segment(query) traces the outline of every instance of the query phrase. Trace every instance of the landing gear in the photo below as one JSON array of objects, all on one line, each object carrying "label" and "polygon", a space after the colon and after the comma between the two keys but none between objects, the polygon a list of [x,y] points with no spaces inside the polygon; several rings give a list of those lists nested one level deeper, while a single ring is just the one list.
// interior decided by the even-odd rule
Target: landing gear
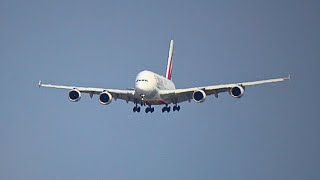
[{"label": "landing gear", "polygon": [[173,111],[178,111],[179,113],[180,109],[180,106],[178,105],[174,105],[173,107]]},{"label": "landing gear", "polygon": [[141,108],[137,106],[133,107],[133,112],[140,112]]},{"label": "landing gear", "polygon": [[135,106],[133,108],[133,112],[138,112],[139,113],[141,109],[142,108],[138,107],[137,100],[134,101]]},{"label": "landing gear", "polygon": [[[140,103],[139,101],[139,105],[138,105],[138,101],[136,99],[134,102],[135,106],[133,108],[133,112],[138,112],[138,114],[141,110],[142,105],[143,106],[148,106],[145,109],[145,113],[150,113],[148,112],[153,113],[154,111],[154,107],[151,106],[151,104],[147,104],[143,102],[141,102],[141,107],[140,105],[139,107]],[[162,113],[167,112],[168,114],[171,110],[171,107],[166,104],[165,107],[162,108]],[[174,111],[175,111],[179,112],[180,110],[180,106],[176,104],[172,107],[173,112]]]},{"label": "landing gear", "polygon": [[171,109],[171,107],[167,105],[166,106],[162,108],[162,112],[168,111],[167,112],[169,113]]},{"label": "landing gear", "polygon": [[154,108],[150,106],[146,108],[145,111],[146,113],[150,112],[153,113],[154,112]]},{"label": "landing gear", "polygon": [[[166,105],[166,106],[162,108],[162,112],[165,113],[163,112],[168,112],[169,113],[171,109],[170,106]],[[176,104],[175,104],[172,109],[174,111],[180,111],[180,106],[179,106]]]}]

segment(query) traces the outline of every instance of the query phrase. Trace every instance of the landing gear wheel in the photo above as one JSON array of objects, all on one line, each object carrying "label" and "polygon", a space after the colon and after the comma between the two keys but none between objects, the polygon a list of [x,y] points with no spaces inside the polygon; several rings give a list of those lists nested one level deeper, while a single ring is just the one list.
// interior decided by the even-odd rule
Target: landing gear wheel
[{"label": "landing gear wheel", "polygon": [[140,112],[141,108],[136,106],[134,107],[133,108],[133,112]]},{"label": "landing gear wheel", "polygon": [[180,106],[176,105],[174,106],[173,107],[173,111],[180,111]]},{"label": "landing gear wheel", "polygon": [[163,112],[167,111],[169,114],[171,107],[170,106],[166,106],[162,108],[162,112]]},{"label": "landing gear wheel", "polygon": [[145,111],[146,113],[150,112],[153,113],[154,112],[154,108],[150,106],[146,108]]}]

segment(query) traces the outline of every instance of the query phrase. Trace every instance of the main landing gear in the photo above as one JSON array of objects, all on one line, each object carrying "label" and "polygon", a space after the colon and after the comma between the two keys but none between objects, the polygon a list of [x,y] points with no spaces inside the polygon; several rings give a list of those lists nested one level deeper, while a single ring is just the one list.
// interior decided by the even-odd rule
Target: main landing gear
[{"label": "main landing gear", "polygon": [[176,105],[173,106],[173,111],[178,111],[179,113],[180,109],[180,106],[176,104]]},{"label": "main landing gear", "polygon": [[163,112],[167,111],[169,114],[171,107],[167,105],[166,106],[162,108],[162,112]]},{"label": "main landing gear", "polygon": [[[133,112],[138,112],[138,114],[141,110],[141,107],[137,105],[139,104],[136,102],[135,101],[135,106],[133,108]],[[150,113],[148,112],[153,113],[154,111],[154,107],[151,107],[151,105],[147,105],[149,106],[145,108],[145,113]],[[169,113],[171,111],[171,107],[166,104],[166,106],[162,108],[162,113],[167,112]],[[176,104],[172,107],[173,112],[174,111],[180,111],[180,106]],[[145,106],[147,104],[141,104],[141,106]]]},{"label": "main landing gear", "polygon": [[[166,106],[162,108],[162,112],[168,112],[169,113],[171,109],[170,106],[166,105]],[[180,111],[180,106],[178,106],[177,104],[173,106],[172,110],[175,111]]]},{"label": "main landing gear", "polygon": [[136,99],[134,103],[135,105],[133,108],[133,112],[138,112],[139,113],[141,109],[141,107],[138,107],[138,106]]},{"label": "main landing gear", "polygon": [[[149,106],[149,107],[146,108],[145,111],[147,113],[151,112],[152,114],[154,111],[154,107]],[[133,108],[133,112],[138,112],[139,113],[141,109],[141,107],[135,106]]]},{"label": "main landing gear", "polygon": [[141,108],[137,106],[134,106],[133,108],[133,112],[140,112]]},{"label": "main landing gear", "polygon": [[154,107],[152,107],[149,105],[145,110],[146,113],[150,112],[153,113],[154,111]]}]

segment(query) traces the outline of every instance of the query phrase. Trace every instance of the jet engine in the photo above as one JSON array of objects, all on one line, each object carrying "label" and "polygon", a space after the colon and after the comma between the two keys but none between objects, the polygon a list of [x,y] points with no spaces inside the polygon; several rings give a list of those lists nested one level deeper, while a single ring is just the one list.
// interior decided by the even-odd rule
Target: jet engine
[{"label": "jet engine", "polygon": [[112,95],[108,92],[102,92],[99,96],[99,100],[102,105],[107,105],[111,103],[112,101]]},{"label": "jet engine", "polygon": [[74,89],[70,91],[69,94],[69,100],[73,102],[76,102],[80,100],[81,98],[81,94],[79,90],[75,89]]},{"label": "jet engine", "polygon": [[198,91],[194,91],[193,96],[194,101],[198,103],[201,103],[205,101],[206,97],[206,93],[202,90],[196,90]]},{"label": "jet engine", "polygon": [[244,87],[243,87],[239,85],[236,86],[231,88],[229,92],[232,97],[237,98],[241,98],[243,95],[245,90]]}]

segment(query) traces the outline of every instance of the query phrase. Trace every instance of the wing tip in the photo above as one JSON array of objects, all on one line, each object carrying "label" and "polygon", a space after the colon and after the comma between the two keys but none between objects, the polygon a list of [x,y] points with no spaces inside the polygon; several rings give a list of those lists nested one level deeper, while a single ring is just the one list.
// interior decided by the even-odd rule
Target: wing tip
[{"label": "wing tip", "polygon": [[286,80],[290,80],[291,79],[291,75],[289,73],[288,76],[283,79]]},{"label": "wing tip", "polygon": [[39,89],[42,85],[42,81],[40,79],[38,83]]}]

